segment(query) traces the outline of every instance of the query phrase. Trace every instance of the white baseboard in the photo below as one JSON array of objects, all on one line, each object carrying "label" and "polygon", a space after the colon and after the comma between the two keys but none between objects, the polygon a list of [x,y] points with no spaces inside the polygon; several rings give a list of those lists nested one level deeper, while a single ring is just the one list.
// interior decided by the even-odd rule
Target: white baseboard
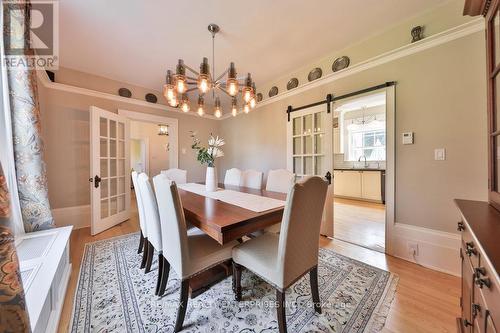
[{"label": "white baseboard", "polygon": [[46,330],[46,333],[56,333],[58,329],[60,317],[61,316],[67,290],[69,283],[72,268],[72,264],[70,262],[67,267],[61,280],[61,284],[59,288],[59,300],[56,305],[50,316]]},{"label": "white baseboard", "polygon": [[78,229],[90,226],[91,216],[90,205],[83,205],[81,206],[77,206],[52,209],[52,214],[55,221],[56,226],[60,227],[64,226],[68,226],[73,225],[74,229]]},{"label": "white baseboard", "polygon": [[[416,263],[428,268],[457,276],[461,276],[461,269],[459,252],[461,239],[460,235],[406,224],[396,223],[394,228],[393,247],[393,256]],[[408,247],[409,242],[418,244],[418,255],[414,258],[410,253]]]}]

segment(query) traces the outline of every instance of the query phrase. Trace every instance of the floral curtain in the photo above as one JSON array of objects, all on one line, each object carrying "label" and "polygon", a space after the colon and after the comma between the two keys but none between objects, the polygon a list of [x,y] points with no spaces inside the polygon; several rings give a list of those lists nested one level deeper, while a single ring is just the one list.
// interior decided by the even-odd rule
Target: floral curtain
[{"label": "floral curtain", "polygon": [[21,278],[18,259],[10,226],[10,202],[7,184],[0,164],[0,315],[0,332],[30,332],[31,330]]},{"label": "floral curtain", "polygon": [[[19,67],[7,69],[7,83],[9,91],[15,164],[19,198],[25,231],[30,232],[52,228],[54,223],[49,204],[45,164],[43,158],[43,145],[40,135],[40,112],[35,71],[31,68],[19,66]],[[34,51],[29,46],[29,30],[23,27],[30,27],[30,3],[26,1],[10,1],[4,4],[4,41],[8,38],[21,40],[25,45],[23,57],[27,58],[34,55]],[[18,20],[17,24],[12,24],[11,20]],[[11,30],[11,27],[18,27],[18,29]]]}]

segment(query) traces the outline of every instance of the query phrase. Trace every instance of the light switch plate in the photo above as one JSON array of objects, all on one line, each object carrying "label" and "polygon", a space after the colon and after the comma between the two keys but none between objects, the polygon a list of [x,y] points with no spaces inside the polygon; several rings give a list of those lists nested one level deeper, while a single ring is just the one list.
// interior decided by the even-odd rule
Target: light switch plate
[{"label": "light switch plate", "polygon": [[414,143],[414,133],[412,132],[406,132],[402,133],[402,143],[405,145],[409,145]]},{"label": "light switch plate", "polygon": [[437,161],[444,161],[446,158],[446,153],[445,148],[437,148],[439,149],[435,149],[434,154],[434,159]]}]

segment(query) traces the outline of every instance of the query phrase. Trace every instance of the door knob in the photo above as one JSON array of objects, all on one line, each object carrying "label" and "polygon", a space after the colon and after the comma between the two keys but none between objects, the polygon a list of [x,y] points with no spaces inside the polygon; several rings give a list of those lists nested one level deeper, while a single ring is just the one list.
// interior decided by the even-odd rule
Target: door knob
[{"label": "door knob", "polygon": [[332,173],[331,175],[330,171],[328,171],[325,176],[325,177],[327,180],[329,184],[330,186],[332,182]]},{"label": "door knob", "polygon": [[95,175],[94,180],[94,187],[97,188],[98,188],[101,181],[101,178],[97,175]]}]

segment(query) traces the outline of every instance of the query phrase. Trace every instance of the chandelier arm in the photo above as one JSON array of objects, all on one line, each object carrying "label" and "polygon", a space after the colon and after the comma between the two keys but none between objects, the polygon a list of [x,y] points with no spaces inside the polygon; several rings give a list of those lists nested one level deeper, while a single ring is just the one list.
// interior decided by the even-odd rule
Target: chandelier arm
[{"label": "chandelier arm", "polygon": [[229,69],[229,68],[227,69],[221,74],[219,76],[215,81],[217,82],[221,79],[228,73]]},{"label": "chandelier arm", "polygon": [[235,96],[231,96],[226,90],[219,86],[216,87],[225,93],[225,94],[232,98]]},{"label": "chandelier arm", "polygon": [[194,81],[197,82],[198,79],[195,77],[186,76],[186,78]]},{"label": "chandelier arm", "polygon": [[187,89],[185,93],[186,93],[199,89],[196,87],[191,88]]},{"label": "chandelier arm", "polygon": [[187,83],[186,81],[186,84],[191,85],[197,85],[197,82],[192,82],[188,81]]},{"label": "chandelier arm", "polygon": [[198,72],[190,67],[184,64],[184,67],[197,76],[199,76],[199,72]]}]

